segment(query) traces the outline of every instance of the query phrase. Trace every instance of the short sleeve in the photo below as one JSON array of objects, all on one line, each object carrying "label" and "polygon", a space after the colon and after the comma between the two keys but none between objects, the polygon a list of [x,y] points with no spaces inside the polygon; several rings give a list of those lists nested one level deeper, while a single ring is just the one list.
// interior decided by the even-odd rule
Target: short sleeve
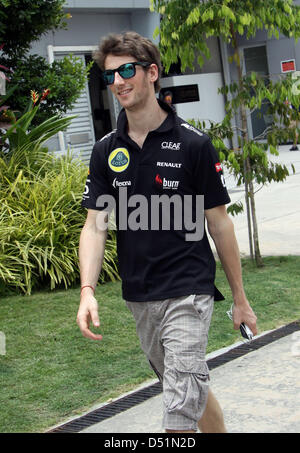
[{"label": "short sleeve", "polygon": [[217,206],[229,203],[231,201],[226,188],[222,167],[219,160],[218,154],[208,136],[200,148],[197,153],[196,164],[194,168],[194,179],[197,193],[204,195],[204,209],[210,209]]},{"label": "short sleeve", "polygon": [[94,145],[90,161],[88,174],[84,191],[81,205],[86,208],[91,209],[99,210],[103,210],[105,208],[97,206],[97,201],[98,197],[102,195],[106,195],[110,193],[109,185],[107,177],[107,162],[105,158],[105,147],[103,142],[98,142]]}]

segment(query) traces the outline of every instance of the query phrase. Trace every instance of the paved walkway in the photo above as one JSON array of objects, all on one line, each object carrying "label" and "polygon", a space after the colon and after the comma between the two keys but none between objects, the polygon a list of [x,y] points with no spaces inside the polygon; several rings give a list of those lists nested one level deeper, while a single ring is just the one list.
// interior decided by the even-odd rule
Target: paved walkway
[{"label": "paved walkway", "polygon": [[[211,370],[211,388],[220,403],[223,410],[227,431],[231,433],[300,433],[300,334],[296,332],[237,359]],[[162,393],[126,411],[83,430],[82,433],[164,433],[161,426],[162,410]],[[213,355],[208,355],[208,359]]]},{"label": "paved walkway", "polygon": [[[300,333],[296,332],[212,370],[211,371],[211,388],[222,406],[228,432],[237,433],[300,433]],[[296,174],[292,175],[283,183],[273,183],[256,192],[256,202],[261,255],[275,255],[300,254],[300,208],[299,204],[300,186],[300,151],[289,152],[290,146],[282,146],[279,157],[272,157],[273,161],[284,163],[291,170],[291,163],[295,166]],[[82,431],[92,433],[162,433],[161,423],[162,413],[162,395],[160,394],[126,411],[92,426]],[[249,255],[246,213],[234,218],[235,229],[240,249],[241,255]],[[244,196],[241,188],[236,187],[232,177],[226,174],[226,182],[232,201],[243,200]],[[223,350],[208,355],[207,359],[223,352]],[[158,380],[145,383],[145,387]]]},{"label": "paved walkway", "polygon": [[[262,188],[259,184],[255,186],[256,193],[255,200],[257,215],[260,250],[262,255],[287,255],[291,254],[296,255],[300,255],[300,206],[299,202],[300,190],[300,151],[293,152],[289,151],[290,145],[281,147],[279,156],[271,156],[272,162],[285,164],[289,170],[291,174],[285,182],[276,183],[272,183]],[[240,249],[241,255],[250,255],[246,211],[243,187],[236,187],[233,177],[227,174],[225,178],[232,202],[241,201],[243,202],[245,212],[233,218],[236,235]],[[291,163],[295,168],[295,174],[292,174]]]}]

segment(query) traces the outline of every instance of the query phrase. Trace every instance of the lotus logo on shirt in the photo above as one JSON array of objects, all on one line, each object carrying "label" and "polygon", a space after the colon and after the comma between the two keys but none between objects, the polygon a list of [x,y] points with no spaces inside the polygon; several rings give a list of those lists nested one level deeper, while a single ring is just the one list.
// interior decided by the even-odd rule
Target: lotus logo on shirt
[{"label": "lotus logo on shirt", "polygon": [[179,181],[169,180],[163,177],[163,179],[158,173],[155,178],[155,182],[158,188],[161,189],[170,189],[174,190],[178,189],[179,183]]},{"label": "lotus logo on shirt", "polygon": [[110,154],[108,158],[108,162],[109,166],[113,171],[118,173],[122,172],[127,169],[128,166],[130,161],[129,151],[125,148],[118,148],[113,150]]}]

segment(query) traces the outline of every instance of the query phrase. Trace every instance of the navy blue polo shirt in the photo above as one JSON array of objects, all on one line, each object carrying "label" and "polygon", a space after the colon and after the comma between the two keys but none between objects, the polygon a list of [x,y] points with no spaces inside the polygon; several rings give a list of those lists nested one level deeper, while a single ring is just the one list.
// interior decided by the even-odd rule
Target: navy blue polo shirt
[{"label": "navy blue polo shirt", "polygon": [[[197,219],[197,195],[203,197],[205,210],[231,202],[226,189],[222,170],[217,153],[208,136],[178,117],[170,107],[160,102],[161,107],[168,111],[168,116],[158,129],[149,132],[141,149],[128,135],[126,111],[122,110],[118,118],[117,129],[108,134],[95,144],[91,156],[89,172],[81,206],[89,209],[102,210],[105,206],[99,206],[99,200],[108,195],[116,201],[117,248],[120,274],[122,281],[122,295],[125,300],[139,302],[159,300],[193,294],[206,294],[213,295],[216,301],[224,298],[214,285],[215,275],[215,262],[205,230],[202,239],[186,241],[186,234],[191,232],[190,226],[186,226],[184,220],[185,198],[191,200],[190,211],[193,222]],[[153,211],[153,200],[163,199],[170,201],[175,194],[178,207],[181,198],[183,209],[178,213],[171,202],[167,217],[169,224],[164,224],[163,220],[167,205],[160,204],[160,211]]]}]

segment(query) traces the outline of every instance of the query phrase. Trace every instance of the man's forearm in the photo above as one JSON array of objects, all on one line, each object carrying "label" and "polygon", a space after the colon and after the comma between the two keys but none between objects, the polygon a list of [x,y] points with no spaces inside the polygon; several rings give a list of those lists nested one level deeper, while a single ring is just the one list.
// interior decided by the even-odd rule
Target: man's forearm
[{"label": "man's forearm", "polygon": [[234,303],[233,318],[234,328],[238,329],[241,323],[245,322],[255,335],[257,334],[256,322],[257,318],[248,301],[244,291],[242,279],[242,272],[238,245],[235,236],[233,224],[226,211],[226,207],[223,205],[212,209],[205,211],[209,232],[214,241],[217,251],[232,292]]},{"label": "man's forearm", "polygon": [[242,303],[246,298],[243,286],[242,278],[242,274],[239,250],[232,221],[228,218],[228,221],[222,223],[221,227],[216,229],[210,233],[214,241],[216,248],[219,257],[231,289],[235,303]]},{"label": "man's forearm", "polygon": [[104,257],[106,239],[107,235],[107,231],[98,231],[92,226],[85,225],[82,230],[80,237],[79,250],[79,260],[80,270],[81,286],[90,285],[96,288]]}]

